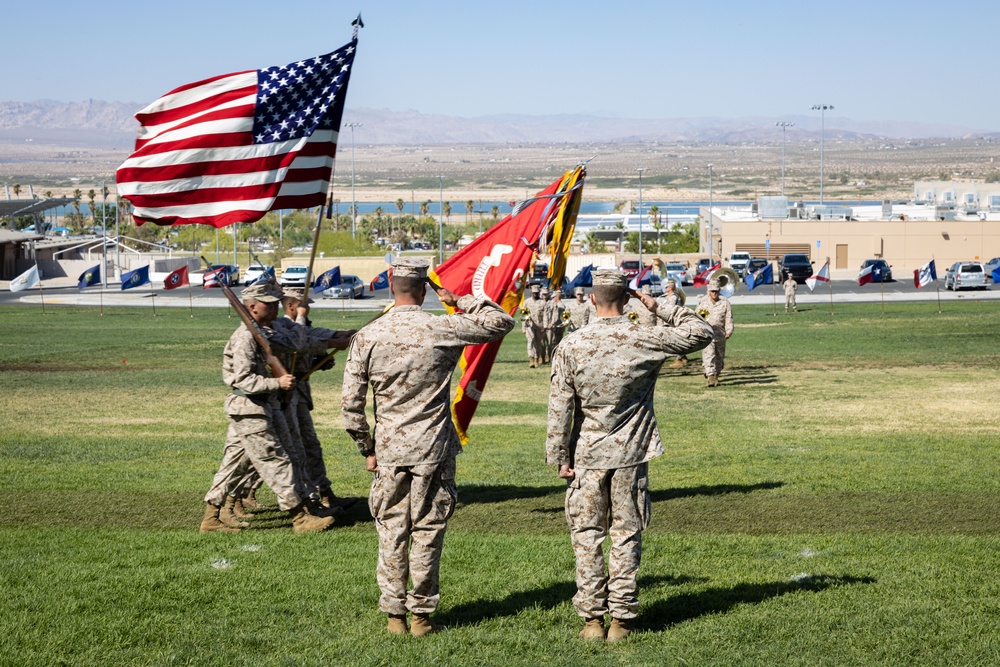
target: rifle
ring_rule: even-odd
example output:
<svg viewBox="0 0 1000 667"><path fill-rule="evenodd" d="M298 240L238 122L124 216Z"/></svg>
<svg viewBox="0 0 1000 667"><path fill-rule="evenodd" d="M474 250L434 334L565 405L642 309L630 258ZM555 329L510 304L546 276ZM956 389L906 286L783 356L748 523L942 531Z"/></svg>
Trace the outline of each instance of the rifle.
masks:
<svg viewBox="0 0 1000 667"><path fill-rule="evenodd" d="M276 378L289 374L273 354L267 339L260 330L259 326L249 313L244 305L232 291L226 281L219 280L219 284L224 294L266 356L268 360L274 359L273 363L267 361L272 373ZM212 265L201 255L202 260L209 269Z"/></svg>
<svg viewBox="0 0 1000 667"><path fill-rule="evenodd" d="M325 356L308 371L299 381L302 382L308 381L309 377L332 359L339 350L335 350ZM389 304L383 311L371 319L361 327L358 331L368 325L372 323L390 311L394 304Z"/></svg>

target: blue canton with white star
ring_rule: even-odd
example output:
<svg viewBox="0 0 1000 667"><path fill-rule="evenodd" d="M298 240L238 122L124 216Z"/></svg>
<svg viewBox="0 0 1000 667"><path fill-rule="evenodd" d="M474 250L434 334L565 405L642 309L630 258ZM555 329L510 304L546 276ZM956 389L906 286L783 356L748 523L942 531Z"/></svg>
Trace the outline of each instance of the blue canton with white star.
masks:
<svg viewBox="0 0 1000 667"><path fill-rule="evenodd" d="M253 139L255 144L292 140L310 136L317 128L338 130L344 106L344 96L354 58L357 42L353 41L332 53L278 67L258 70L258 98L254 116Z"/></svg>

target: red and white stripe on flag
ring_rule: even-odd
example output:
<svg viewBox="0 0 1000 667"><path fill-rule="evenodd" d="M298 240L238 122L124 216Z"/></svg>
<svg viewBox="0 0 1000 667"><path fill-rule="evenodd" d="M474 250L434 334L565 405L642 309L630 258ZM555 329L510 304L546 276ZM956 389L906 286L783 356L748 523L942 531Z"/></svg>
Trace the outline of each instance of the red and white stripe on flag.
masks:
<svg viewBox="0 0 1000 667"><path fill-rule="evenodd" d="M226 74L176 88L135 115L141 125L133 154L119 167L116 175L119 195L131 201L136 224L151 222L161 225L204 224L216 227L257 221L270 210L306 208L325 203L356 41L332 53L280 67Z"/></svg>
<svg viewBox="0 0 1000 667"><path fill-rule="evenodd" d="M830 283L829 270L829 262L826 262L817 274L815 274L806 279L806 283L810 290L814 292L817 282Z"/></svg>

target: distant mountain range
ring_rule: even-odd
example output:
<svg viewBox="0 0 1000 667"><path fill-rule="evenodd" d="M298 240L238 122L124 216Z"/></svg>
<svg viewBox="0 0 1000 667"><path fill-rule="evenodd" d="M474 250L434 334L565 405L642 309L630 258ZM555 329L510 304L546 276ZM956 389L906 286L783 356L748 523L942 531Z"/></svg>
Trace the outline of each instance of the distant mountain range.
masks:
<svg viewBox="0 0 1000 667"><path fill-rule="evenodd" d="M763 117L717 118L620 119L583 115L559 115L537 116L509 114L464 118L422 113L414 110L394 111L383 109L360 108L346 110L344 122L360 122L365 126L357 140L366 144L420 145L425 144L580 143L606 143L642 141L727 143L732 144L774 142L781 140L781 131L773 124L779 119ZM30 102L0 102L0 143L25 142L72 147L128 150L132 146L137 125L133 115L143 104L93 100L66 103L48 100ZM826 122L826 140L866 141L883 139L891 141L943 138L1000 137L1000 133L991 133L955 125L898 121L860 121L828 116ZM795 123L787 132L788 142L819 141L821 120L818 115L784 116L780 120Z"/></svg>

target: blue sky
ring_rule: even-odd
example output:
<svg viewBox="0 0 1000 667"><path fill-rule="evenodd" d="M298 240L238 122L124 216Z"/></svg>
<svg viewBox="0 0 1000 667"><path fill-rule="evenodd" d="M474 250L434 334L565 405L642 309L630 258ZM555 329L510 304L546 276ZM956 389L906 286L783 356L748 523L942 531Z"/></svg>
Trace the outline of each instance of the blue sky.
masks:
<svg viewBox="0 0 1000 667"><path fill-rule="evenodd" d="M499 113L539 115L573 113L635 118L782 116L806 114L814 103L834 104L834 114L859 120L903 120L950 124L1000 132L1000 93L993 31L1000 22L1000 3L983 1L927 2L764 0L753 2L651 0L644 2L506 0L502 2L289 0L282 2L211 0L154 3L110 1L96 4L39 0L6 6L1 17L7 29L0 45L0 101L99 99L148 103L174 87L216 74L281 64L333 50L350 38L350 21L360 10L365 20L347 105L471 117Z"/></svg>

